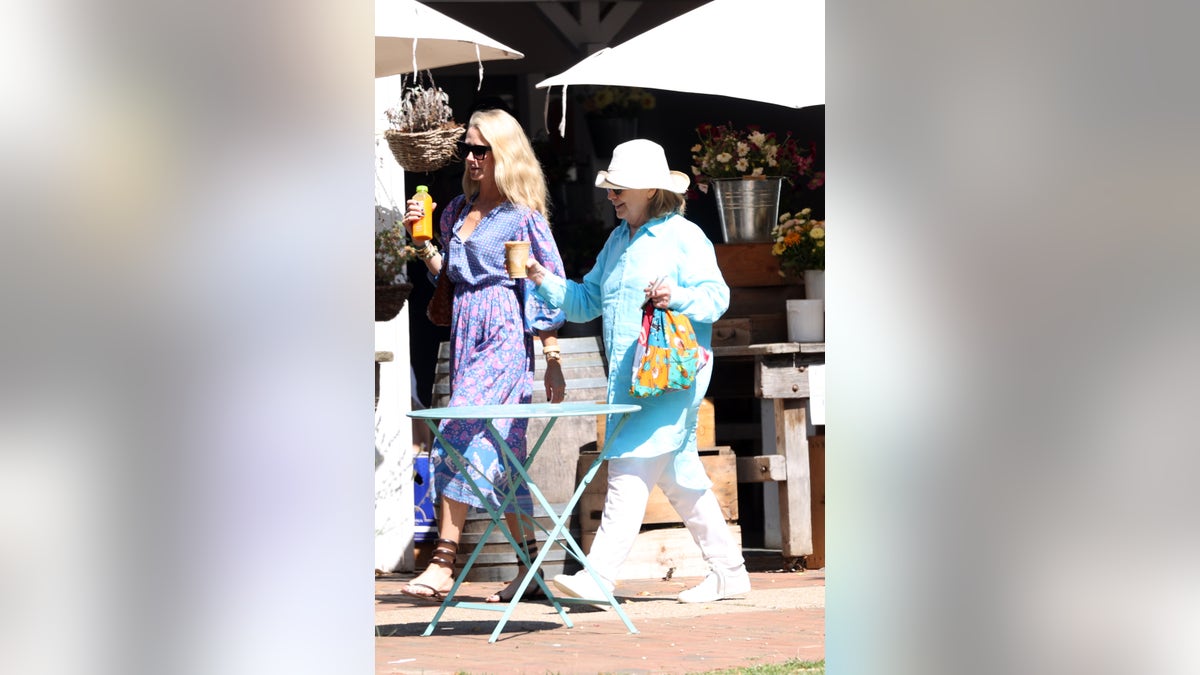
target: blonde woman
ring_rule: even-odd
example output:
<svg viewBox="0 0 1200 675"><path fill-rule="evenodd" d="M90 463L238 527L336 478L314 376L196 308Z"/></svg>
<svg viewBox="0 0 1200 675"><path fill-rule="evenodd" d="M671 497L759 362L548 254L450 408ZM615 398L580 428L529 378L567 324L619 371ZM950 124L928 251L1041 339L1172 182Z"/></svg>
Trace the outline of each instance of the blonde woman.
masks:
<svg viewBox="0 0 1200 675"><path fill-rule="evenodd" d="M506 272L504 242L514 240L530 241L530 253L562 275L562 261L547 220L547 183L524 130L508 112L492 109L473 113L458 153L464 162L462 194L455 197L441 215L437 234L445 253L431 242L418 251L433 279L446 273L455 286L450 339L451 406L531 403L534 367L533 337L540 339L547 363L545 389L548 401L562 402L566 384L561 368L556 334L565 317L538 298L528 280L510 278ZM413 597L441 600L452 585L458 543L469 508L483 505L438 441L431 451L432 488L440 503L438 513L438 540L429 567L400 591ZM486 478L474 481L494 507L499 506L509 481L496 446L481 420L443 420L439 427L442 435ZM525 458L527 420L498 419L493 422L518 458ZM510 502L505 522L517 541L524 542L531 559L536 553L535 530L518 520ZM404 222L409 231L423 213L420 202L408 201ZM508 602L524 575L487 599L491 602ZM521 488L515 498L522 513L533 512L529 490ZM542 593L536 582L526 589L526 597Z"/></svg>

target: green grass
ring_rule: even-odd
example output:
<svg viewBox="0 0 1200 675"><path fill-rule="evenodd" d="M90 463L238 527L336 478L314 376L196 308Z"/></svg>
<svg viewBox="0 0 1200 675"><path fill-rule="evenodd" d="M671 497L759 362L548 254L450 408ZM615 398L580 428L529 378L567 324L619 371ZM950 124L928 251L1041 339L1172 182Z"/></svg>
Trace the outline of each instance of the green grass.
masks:
<svg viewBox="0 0 1200 675"><path fill-rule="evenodd" d="M689 675L825 675L825 663L823 659L819 661L804 661L796 659L792 659L780 664L764 664L752 666L690 673ZM464 671L460 671L455 675L471 675ZM552 675L559 675L556 670Z"/></svg>
<svg viewBox="0 0 1200 675"><path fill-rule="evenodd" d="M764 664L745 667L708 671L696 675L825 675L825 663L823 659L819 661L804 661L796 659L792 659L780 664Z"/></svg>

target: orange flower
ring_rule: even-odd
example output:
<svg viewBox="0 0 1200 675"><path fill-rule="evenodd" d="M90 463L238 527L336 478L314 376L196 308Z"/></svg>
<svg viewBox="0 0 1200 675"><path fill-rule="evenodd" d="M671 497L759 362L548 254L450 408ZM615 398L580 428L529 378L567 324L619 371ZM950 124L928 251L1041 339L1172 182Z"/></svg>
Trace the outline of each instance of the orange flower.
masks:
<svg viewBox="0 0 1200 675"><path fill-rule="evenodd" d="M811 209L806 208L795 214L787 213L781 214L777 224L771 231L773 241L772 254L780 259L781 275L798 274L806 270L824 270L825 236L825 222L811 219Z"/></svg>

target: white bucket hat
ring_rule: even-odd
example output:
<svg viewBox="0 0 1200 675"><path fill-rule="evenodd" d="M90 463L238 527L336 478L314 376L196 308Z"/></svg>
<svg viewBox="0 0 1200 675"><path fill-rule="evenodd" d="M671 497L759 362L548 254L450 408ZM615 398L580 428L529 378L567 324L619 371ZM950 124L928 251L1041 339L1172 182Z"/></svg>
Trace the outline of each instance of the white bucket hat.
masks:
<svg viewBox="0 0 1200 675"><path fill-rule="evenodd" d="M644 139L634 139L616 146L607 171L603 170L598 172L594 185L599 188L628 189L648 189L657 188L680 194L686 193L691 180L686 174L669 169L663 148L657 143Z"/></svg>

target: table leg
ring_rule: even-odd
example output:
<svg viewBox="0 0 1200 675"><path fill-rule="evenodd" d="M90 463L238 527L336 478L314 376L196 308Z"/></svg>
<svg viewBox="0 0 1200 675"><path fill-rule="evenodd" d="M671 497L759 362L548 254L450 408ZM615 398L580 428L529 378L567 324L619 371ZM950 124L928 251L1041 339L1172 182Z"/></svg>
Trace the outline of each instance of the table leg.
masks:
<svg viewBox="0 0 1200 675"><path fill-rule="evenodd" d="M529 565L526 576L519 585L503 616L492 633L489 642L494 642L513 613L517 604L531 581L537 582L569 628L574 626L562 607L561 600L550 589L538 573L553 545L557 542L582 561L583 555L577 544L565 528L567 516L572 512L574 502L569 502L561 512L557 513L527 472L532 463L533 458L552 429L556 419L550 418L537 442L530 450L525 462L521 463L512 452L510 447L502 440L497 440L505 456L506 466L510 466L517 474L517 479L514 484L522 483L527 486L532 496L543 507L553 524L539 553ZM493 435L499 439L498 431L488 423ZM557 541L561 535L563 542ZM518 555L525 556L522 550Z"/></svg>
<svg viewBox="0 0 1200 675"><path fill-rule="evenodd" d="M516 490L523 480L528 483L527 467L531 464L553 425L554 419L544 427L541 437L528 452L524 464L517 458L491 420L485 420L486 427L498 446L507 471L514 471L518 479L509 481L509 487L499 507L493 507L482 493L475 481L472 472L474 468L460 452L441 435L434 421L426 420L438 440L447 452L447 456L467 478L467 482L489 515L489 522L480 539L430 623L422 635L427 636L432 634L445 610L452 606L493 611L505 611L488 642L494 643L519 601L530 580L535 578L568 628L573 627L573 623L562 606L555 598L544 581L536 575L536 567L531 563L526 552L503 524L504 512L516 496ZM458 589L482 551L490 535L497 527L509 542L519 560L526 564L530 572L521 583L512 601L504 605L454 600ZM544 546L537 559L544 560L548 546ZM556 515L552 509L546 508L551 518L555 519ZM533 521L531 513L528 520Z"/></svg>
<svg viewBox="0 0 1200 675"><path fill-rule="evenodd" d="M798 558L812 553L812 524L810 471L807 432L806 399L774 399L776 445L778 452L786 457L786 480L779 483L779 506L782 535L782 557L787 558Z"/></svg>
<svg viewBox="0 0 1200 675"><path fill-rule="evenodd" d="M567 528L567 516L573 511L604 460L604 455L600 452L560 514L556 513L537 487L529 478L523 467L516 467L530 487L530 491L551 517L554 526L548 534L545 546L539 553L534 567L531 571L536 572L544 560L550 547L556 543L577 559L605 594L604 598L613 608L631 633L638 633L619 603L587 562L586 556ZM573 598L557 598L552 594L548 595L556 602L587 604L583 599ZM628 419L624 414L615 427L611 438L615 438ZM521 585L522 591L528 581L528 577Z"/></svg>
<svg viewBox="0 0 1200 675"><path fill-rule="evenodd" d="M535 444L529 448L525 461L521 462L515 455L491 420L486 420L486 425L500 449L507 471L516 472L516 478L509 481L510 488L499 510L502 514L509 502L515 499L517 487L522 484L526 485L532 496L540 502L552 522L558 523L560 517L549 504L528 474L528 469L556 422L556 418L550 418ZM535 580L568 628L573 628L573 623L556 597L538 572L553 543L553 538L549 536L536 557L531 561L523 547L506 530L506 535L513 547L519 560L526 565L526 574L518 585L513 597L507 604L489 639L489 643L494 643L512 615L530 583ZM496 524L492 522L476 550L481 550L487 535ZM531 522L534 518L529 513Z"/></svg>
<svg viewBox="0 0 1200 675"><path fill-rule="evenodd" d="M467 482L481 501L486 504L486 501L471 477L470 472L472 468L465 458L442 436L435 420L425 419L435 437L447 451L447 457L458 465L460 469L468 478ZM454 598L466 575L465 571L477 558L479 546L476 551L472 553L462 574L457 575L449 591L422 635L427 637L432 634L441 617L448 608L459 604ZM491 523L489 528L495 524Z"/></svg>
<svg viewBox="0 0 1200 675"><path fill-rule="evenodd" d="M431 635L445 610L451 606L504 612L489 639L489 643L494 643L515 610L517 604L532 581L538 583L568 628L574 627L562 606L563 602L585 602L581 599L556 597L538 573L553 545L559 545L578 560L605 593L605 598L631 633L639 633L618 602L587 563L585 555L567 527L567 516L572 513L603 461L603 452L598 456L561 512L557 512L529 476L528 469L552 428L556 419L550 418L537 442L531 447L524 462L519 461L490 419L484 423L497 443L506 468L516 473L517 478L511 481L499 508L493 508L472 479L472 465L441 435L434 420L425 420L449 457L469 479L468 483L489 514L490 521L477 545L422 636ZM503 524L504 512L516 495L516 487L523 483L528 487L531 494L547 513L553 524L539 553L532 560L505 526L501 530L522 562L527 565L527 573L520 583L512 600L501 608L492 604L457 601L454 596L493 530ZM629 417L623 414L611 435L615 438Z"/></svg>

